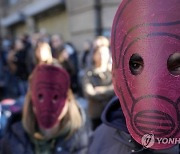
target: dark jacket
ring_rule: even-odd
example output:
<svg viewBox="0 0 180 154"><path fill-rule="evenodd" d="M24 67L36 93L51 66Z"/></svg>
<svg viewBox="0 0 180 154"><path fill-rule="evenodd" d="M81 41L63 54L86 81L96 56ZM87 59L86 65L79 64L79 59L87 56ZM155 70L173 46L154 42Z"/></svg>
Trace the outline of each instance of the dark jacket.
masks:
<svg viewBox="0 0 180 154"><path fill-rule="evenodd" d="M7 128L7 132L4 137L0 142L0 154L35 154L34 151L34 146L31 141L29 137L26 132L25 132L21 122L21 115L18 114L11 118ZM57 138L55 142L55 146L53 154L86 154L87 152L87 150L90 132L86 125L85 125L79 129L75 134L68 139L66 140L59 138Z"/></svg>
<svg viewBox="0 0 180 154"><path fill-rule="evenodd" d="M107 104L114 96L114 92L112 82L112 75L110 71L100 71L96 72L96 70L92 68L91 68L87 70L83 79L83 88L84 94L86 97L88 101L88 112L91 119L95 119L99 118L100 119L102 112ZM98 87L100 87L104 89L103 91L99 91L95 89ZM88 89L89 84L92 88L93 89Z"/></svg>
<svg viewBox="0 0 180 154"><path fill-rule="evenodd" d="M17 69L16 70L15 75L21 79L22 80L27 80L28 78L28 74L29 76L27 69L26 63L26 59L28 51L27 51L24 49L23 49L19 51L15 54L14 60L14 64L15 64Z"/></svg>
<svg viewBox="0 0 180 154"><path fill-rule="evenodd" d="M125 121L125 118L121 109L119 101L117 98L113 98L113 99L107 106L102 115L102 118L103 124L98 127L93 136L92 142L89 149L89 154L129 154L133 153L142 154L179 154L179 145L175 146L172 148L164 150L158 150L146 149L142 146L133 140L129 133L128 132Z"/></svg>

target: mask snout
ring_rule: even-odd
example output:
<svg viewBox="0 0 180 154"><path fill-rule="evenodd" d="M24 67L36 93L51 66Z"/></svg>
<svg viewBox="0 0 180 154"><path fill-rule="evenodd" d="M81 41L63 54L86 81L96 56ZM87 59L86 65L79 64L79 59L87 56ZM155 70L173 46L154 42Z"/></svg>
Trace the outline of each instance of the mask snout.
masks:
<svg viewBox="0 0 180 154"><path fill-rule="evenodd" d="M156 138L157 137L167 137L167 138L175 136L178 132L179 126L179 117L178 108L172 102L167 99L163 99L157 96L150 96L138 100L135 104L132 109L132 114L133 116L131 120L132 125L137 134L141 135L142 136L146 134L154 134Z"/></svg>

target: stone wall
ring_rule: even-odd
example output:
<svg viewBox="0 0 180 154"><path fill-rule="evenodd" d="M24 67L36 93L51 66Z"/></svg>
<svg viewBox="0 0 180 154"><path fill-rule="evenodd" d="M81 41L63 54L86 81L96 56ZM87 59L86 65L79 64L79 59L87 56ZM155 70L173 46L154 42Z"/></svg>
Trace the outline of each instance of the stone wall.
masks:
<svg viewBox="0 0 180 154"><path fill-rule="evenodd" d="M12 30L19 34L25 32L32 32L34 26L38 29L45 28L49 34L59 33L63 35L66 41L70 41L75 44L78 50L82 49L83 42L86 40L93 40L99 32L103 35L110 36L111 28L114 16L117 9L119 5L122 0L65 0L65 5L62 10L62 8L58 6L59 10L55 12L51 10L45 10L41 15L33 16L27 19L23 23L19 24L19 23L10 26ZM6 9L8 14L12 14L20 9L37 0L18 0L17 4L10 6ZM100 6L97 6L98 1L100 4Z"/></svg>
<svg viewBox="0 0 180 154"><path fill-rule="evenodd" d="M96 7L95 7L98 0L66 0L67 11L69 16L70 24L70 32L72 37L71 39L74 44L80 49L82 48L83 41L86 40L92 40L96 37L98 28L98 24L100 24L96 22L100 22L101 24L102 35L110 36L111 26L112 26L113 18L120 2L122 0L99 0L101 5L100 8L101 8L100 17L101 18L97 18L97 12ZM102 20L100 21L97 20Z"/></svg>

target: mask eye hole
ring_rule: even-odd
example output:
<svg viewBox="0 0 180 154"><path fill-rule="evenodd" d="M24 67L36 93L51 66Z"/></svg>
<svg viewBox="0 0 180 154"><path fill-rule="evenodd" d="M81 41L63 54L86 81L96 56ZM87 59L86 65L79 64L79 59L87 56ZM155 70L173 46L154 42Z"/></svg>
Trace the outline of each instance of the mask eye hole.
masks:
<svg viewBox="0 0 180 154"><path fill-rule="evenodd" d="M39 102L43 102L44 101L43 94L38 94L38 98Z"/></svg>
<svg viewBox="0 0 180 154"><path fill-rule="evenodd" d="M167 62L167 67L169 71L172 75L176 76L180 75L180 53L175 53L171 55L170 55Z"/></svg>
<svg viewBox="0 0 180 154"><path fill-rule="evenodd" d="M58 98L59 98L57 94L55 95L54 96L52 102L55 103L57 102Z"/></svg>
<svg viewBox="0 0 180 154"><path fill-rule="evenodd" d="M144 62L142 58L139 54L136 53L132 55L129 62L129 68L132 74L134 75L138 75L142 73L144 66Z"/></svg>

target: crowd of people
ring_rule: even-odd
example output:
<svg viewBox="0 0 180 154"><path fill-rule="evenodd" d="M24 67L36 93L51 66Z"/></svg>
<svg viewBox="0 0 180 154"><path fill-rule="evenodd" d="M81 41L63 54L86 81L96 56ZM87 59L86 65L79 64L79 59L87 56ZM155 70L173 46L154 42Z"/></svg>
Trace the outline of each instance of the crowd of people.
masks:
<svg viewBox="0 0 180 154"><path fill-rule="evenodd" d="M111 56L109 44L109 40L103 36L98 36L93 42L84 40L82 51L77 51L75 47L72 43L64 41L62 35L55 34L51 36L39 33L35 33L30 36L26 35L13 39L7 38L2 39L1 41L0 64L1 62L0 69L1 69L0 80L1 85L0 86L1 116L1 138L3 135L6 127L6 123L11 114L15 111L21 111L23 107L26 95L28 91L29 86L29 78L36 67L41 64L46 63L56 63L62 66L68 73L70 77L70 87L76 99L80 98L84 101L79 103L85 110L85 112L88 118L88 122L93 130L102 123L100 119L101 113L109 100L114 96L112 85L111 64ZM97 110L94 112L95 107ZM51 78L55 78L52 75Z"/></svg>
<svg viewBox="0 0 180 154"><path fill-rule="evenodd" d="M179 0L160 0L156 1L152 0L123 0L116 13L112 27L111 40L111 53L109 40L103 36L98 36L95 40L91 42L87 40L83 42L84 49L78 52L72 43L64 41L61 35L56 34L51 36L40 33L36 33L30 36L24 35L13 40L9 38L1 39L0 60L0 136L0 154L116 154L131 154L135 153L140 154L180 154L180 148L179 144L180 132L180 43L180 13L179 15L180 5ZM86 109L79 100L79 96L87 101L88 107Z"/></svg>

